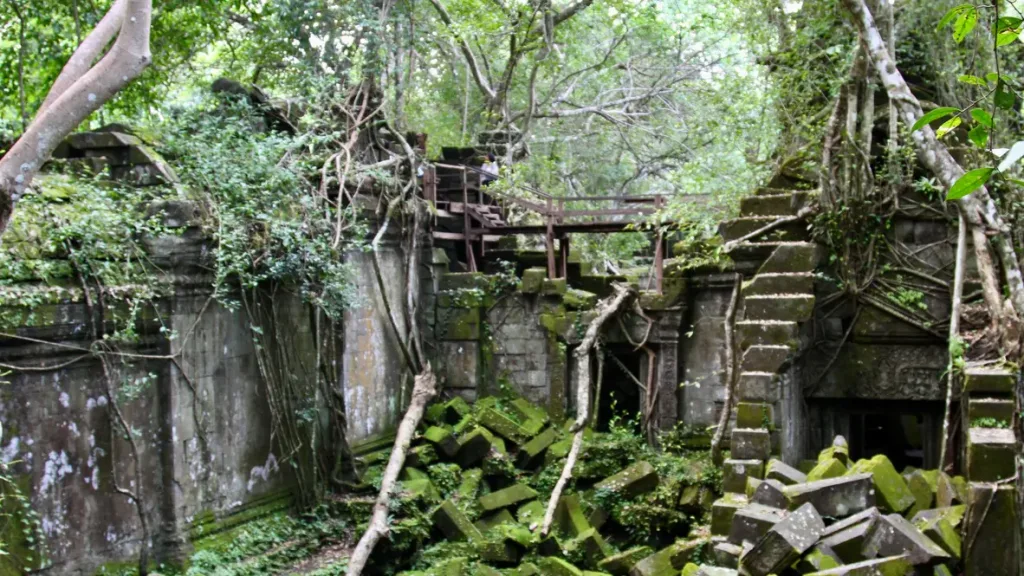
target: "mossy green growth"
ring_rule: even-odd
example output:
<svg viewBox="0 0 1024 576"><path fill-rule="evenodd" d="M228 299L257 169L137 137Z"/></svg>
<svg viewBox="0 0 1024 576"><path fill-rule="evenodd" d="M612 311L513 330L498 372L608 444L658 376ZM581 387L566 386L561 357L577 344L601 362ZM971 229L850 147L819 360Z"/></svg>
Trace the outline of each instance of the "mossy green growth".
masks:
<svg viewBox="0 0 1024 576"><path fill-rule="evenodd" d="M526 294L537 294L542 290L544 281L547 275L546 269L541 268L529 268L524 271L519 286L519 291Z"/></svg>
<svg viewBox="0 0 1024 576"><path fill-rule="evenodd" d="M548 295L565 295L567 291L567 284L565 278L557 278L555 279L545 279L542 284L541 294Z"/></svg>
<svg viewBox="0 0 1024 576"><path fill-rule="evenodd" d="M807 481L810 482L840 477L846 474L848 471L847 467L839 460L834 458L829 458L818 462L818 463L811 471L807 473Z"/></svg>
<svg viewBox="0 0 1024 576"><path fill-rule="evenodd" d="M546 576L583 576L582 570L563 559L549 556L541 558L536 562L542 573Z"/></svg>
<svg viewBox="0 0 1024 576"><path fill-rule="evenodd" d="M565 307L571 310L586 310L594 308L597 304L598 300L598 296L594 293L569 287L565 293L563 299L563 303Z"/></svg>
<svg viewBox="0 0 1024 576"><path fill-rule="evenodd" d="M439 329L440 339L455 341L470 341L479 339L481 334L481 311L479 307L471 308L450 308L438 309L438 315L442 316Z"/></svg>
<svg viewBox="0 0 1024 576"><path fill-rule="evenodd" d="M901 475L897 472L889 459L884 455L879 454L868 460L861 460L851 467L849 473L854 474L868 473L872 475L872 479L876 492L876 499L881 509L891 512L902 513L913 505L915 501L914 496Z"/></svg>

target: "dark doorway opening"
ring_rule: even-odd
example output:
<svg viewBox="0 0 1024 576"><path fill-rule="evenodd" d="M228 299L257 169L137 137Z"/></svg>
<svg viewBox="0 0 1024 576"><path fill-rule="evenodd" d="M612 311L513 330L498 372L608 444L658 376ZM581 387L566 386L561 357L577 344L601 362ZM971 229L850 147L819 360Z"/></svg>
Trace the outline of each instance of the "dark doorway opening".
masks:
<svg viewBox="0 0 1024 576"><path fill-rule="evenodd" d="M885 454L899 472L908 466L919 468L936 468L938 464L938 454L942 423L943 406L942 402L922 401L876 401L850 400L815 401L811 412L817 412L817 424L821 430L819 450L828 446L836 434L843 434L849 443L851 459L870 458L878 454Z"/></svg>
<svg viewBox="0 0 1024 576"><path fill-rule="evenodd" d="M646 354L641 351L634 351L631 345L606 345L605 350L605 359L596 425L598 431L607 431L610 423L615 416L630 423L639 422L643 392L635 381L646 382Z"/></svg>

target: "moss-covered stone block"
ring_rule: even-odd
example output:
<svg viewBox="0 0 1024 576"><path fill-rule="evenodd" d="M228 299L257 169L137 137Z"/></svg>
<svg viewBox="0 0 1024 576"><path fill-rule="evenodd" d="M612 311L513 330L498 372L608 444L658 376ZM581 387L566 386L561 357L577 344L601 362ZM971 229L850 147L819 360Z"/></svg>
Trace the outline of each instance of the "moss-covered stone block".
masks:
<svg viewBox="0 0 1024 576"><path fill-rule="evenodd" d="M573 288L568 288L563 297L563 303L565 307L571 310L586 310L594 308L597 304L598 300L598 296L593 293Z"/></svg>
<svg viewBox="0 0 1024 576"><path fill-rule="evenodd" d="M615 576L626 576L631 568L638 562L644 558L651 555L653 551L649 546L637 546L629 549L623 552L612 555L599 562L598 567L602 570L607 572Z"/></svg>
<svg viewBox="0 0 1024 576"><path fill-rule="evenodd" d="M547 271L542 268L529 268L524 271L519 286L519 291L525 294L536 294L540 293L543 287L543 283L547 276Z"/></svg>
<svg viewBox="0 0 1024 576"><path fill-rule="evenodd" d="M985 483L976 484L971 483L967 500L967 516L964 520L963 533L972 535L971 545L962 551L965 576L990 576L1000 574L1015 574L1019 552L1013 535L1019 527L1015 504L1016 490L1012 484L996 485Z"/></svg>
<svg viewBox="0 0 1024 576"><path fill-rule="evenodd" d="M832 446L821 451L818 456L818 462L820 462L831 459L836 459L848 467L850 462L849 453L849 447L842 445L840 446Z"/></svg>
<svg viewBox="0 0 1024 576"><path fill-rule="evenodd" d="M538 498L537 492L525 484L516 484L507 488L482 496L477 500L481 508L486 512L493 511L509 507L524 502Z"/></svg>
<svg viewBox="0 0 1024 576"><path fill-rule="evenodd" d="M1016 376L1012 371L1002 368L970 367L965 370L964 391L969 395L1008 396L1013 393L1016 381Z"/></svg>
<svg viewBox="0 0 1024 576"><path fill-rule="evenodd" d="M980 426L982 421L990 421L1005 424L1007 428L1013 420L1015 405L1014 400L1006 398L972 398L968 399L968 421L973 426Z"/></svg>
<svg viewBox="0 0 1024 576"><path fill-rule="evenodd" d="M440 279L439 285L440 291L475 290L486 291L490 286L490 281L485 274L478 272L468 272L464 273L451 273L443 274Z"/></svg>
<svg viewBox="0 0 1024 576"><path fill-rule="evenodd" d="M586 566L593 567L597 567L599 562L613 553L613 549L604 539L596 529L592 528L584 531L565 544L565 551L568 556L573 558L582 557Z"/></svg>
<svg viewBox="0 0 1024 576"><path fill-rule="evenodd" d="M482 461L488 454L492 447L491 435L485 430L478 427L474 427L459 438L459 448L456 454L455 460L457 464L464 468L472 467Z"/></svg>
<svg viewBox="0 0 1024 576"><path fill-rule="evenodd" d="M997 482L1015 476L1015 449L1016 439L1012 430L991 428L969 428L968 433L967 460L967 476L973 482Z"/></svg>
<svg viewBox="0 0 1024 576"><path fill-rule="evenodd" d="M545 424L550 421L549 416L546 411L536 406L524 398L517 398L508 403L509 409L522 421L535 420Z"/></svg>
<svg viewBox="0 0 1024 576"><path fill-rule="evenodd" d="M939 546L952 557L958 559L961 557L961 540L960 536L956 530L943 516L924 519L914 524L922 533Z"/></svg>
<svg viewBox="0 0 1024 576"><path fill-rule="evenodd" d="M749 503L748 499L740 493L727 493L713 503L712 508L711 535L716 536L728 536L731 528L732 521L736 511Z"/></svg>
<svg viewBox="0 0 1024 576"><path fill-rule="evenodd" d="M477 419L480 424L496 434L504 438L517 444L525 444L531 437L530 433L512 419L498 411L492 408L487 408L479 412Z"/></svg>
<svg viewBox="0 0 1024 576"><path fill-rule="evenodd" d="M748 320L792 321L801 322L808 320L814 311L815 297L811 294L762 295L744 298L744 317Z"/></svg>
<svg viewBox="0 0 1024 576"><path fill-rule="evenodd" d="M480 532L470 521L455 505L452 501L448 500L435 508L431 515L434 524L445 536L450 541L469 541L474 543L482 541L482 536Z"/></svg>
<svg viewBox="0 0 1024 576"><path fill-rule="evenodd" d="M434 446L430 444L421 444L410 449L407 454L405 462L406 466L424 468L437 461L438 457Z"/></svg>
<svg viewBox="0 0 1024 576"><path fill-rule="evenodd" d="M545 452L554 442L558 436L558 431L554 428L548 428L541 433L522 446L516 456L516 464L519 468L526 469L534 468L543 462Z"/></svg>
<svg viewBox="0 0 1024 576"><path fill-rule="evenodd" d="M760 479L764 478L764 462L760 460L753 460L735 459L729 458L723 464L723 489L727 492L731 492L739 494L744 494L746 489L748 476Z"/></svg>
<svg viewBox="0 0 1024 576"><path fill-rule="evenodd" d="M897 472L889 459L884 455L877 455L869 460L860 460L850 468L849 474L871 474L876 493L876 499L880 509L891 512L902 513L912 506L915 502L914 497L902 476Z"/></svg>
<svg viewBox="0 0 1024 576"><path fill-rule="evenodd" d="M708 539L681 540L639 561L629 572L629 576L676 576L686 564L690 562L699 551L708 544Z"/></svg>
<svg viewBox="0 0 1024 576"><path fill-rule="evenodd" d="M421 479L403 480L402 485L403 492L413 498L421 498L429 502L435 502L441 500L441 495L429 478L419 478Z"/></svg>
<svg viewBox="0 0 1024 576"><path fill-rule="evenodd" d="M423 433L423 439L435 446L435 450L449 458L454 457L458 450L459 444L453 433L448 428L437 426L429 426Z"/></svg>
<svg viewBox="0 0 1024 576"><path fill-rule="evenodd" d="M819 462L807 475L807 481L815 481L839 477L845 475L848 471L847 467L840 461L835 458L830 458Z"/></svg>
<svg viewBox="0 0 1024 576"><path fill-rule="evenodd" d="M485 533L498 526L507 523L515 523L515 519L507 509L502 509L494 513L483 516L474 525L481 533Z"/></svg>
<svg viewBox="0 0 1024 576"><path fill-rule="evenodd" d="M578 495L574 494L569 494L561 498L556 506L555 519L560 530L563 532L572 536L577 536L586 531L592 528L584 511L581 505Z"/></svg>
<svg viewBox="0 0 1024 576"><path fill-rule="evenodd" d="M442 321L439 327L439 340L464 341L479 340L481 332L481 308L474 307L472 308L453 308L439 309L438 313Z"/></svg>
<svg viewBox="0 0 1024 576"><path fill-rule="evenodd" d="M546 511L546 507L545 503L538 499L526 503L519 506L516 513L516 517L519 523L529 526L533 524L542 522Z"/></svg>
<svg viewBox="0 0 1024 576"><path fill-rule="evenodd" d="M423 480L430 480L429 474L415 467L405 466L400 473L400 478L402 481Z"/></svg>
<svg viewBox="0 0 1024 576"><path fill-rule="evenodd" d="M553 279L545 279L542 284L541 295L557 296L561 296L565 295L568 289L566 279L564 278L557 278Z"/></svg>
<svg viewBox="0 0 1024 576"><path fill-rule="evenodd" d="M650 463L642 461L636 463L614 475L603 480L595 485L595 489L613 492L628 498L634 497L652 490L657 487L659 480L658 473Z"/></svg>
<svg viewBox="0 0 1024 576"><path fill-rule="evenodd" d="M541 571L545 576L583 576L582 570L562 558L549 556L538 559L537 564Z"/></svg>
<svg viewBox="0 0 1024 576"><path fill-rule="evenodd" d="M791 243L781 243L772 253L759 269L757 274L768 273L805 273L814 271L823 254L823 250L815 244L804 242L795 242Z"/></svg>
<svg viewBox="0 0 1024 576"><path fill-rule="evenodd" d="M936 518L942 518L955 528L958 528L962 522L966 511L966 505L961 505L939 508L934 508L918 512L911 520L915 525L921 522L926 522Z"/></svg>
<svg viewBox="0 0 1024 576"><path fill-rule="evenodd" d="M916 470L904 477L910 490L914 498L915 502L905 513L906 518L914 518L916 514L924 510L931 509L934 505L937 486L934 480L935 474L932 475L932 480L925 471L920 470Z"/></svg>
<svg viewBox="0 0 1024 576"><path fill-rule="evenodd" d="M461 481L456 491L457 498L461 501L466 501L476 499L483 476L482 470L477 468L467 470L463 470Z"/></svg>
<svg viewBox="0 0 1024 576"><path fill-rule="evenodd" d="M770 404L747 402L739 402L736 406L736 428L771 428L774 423L774 415L773 408Z"/></svg>

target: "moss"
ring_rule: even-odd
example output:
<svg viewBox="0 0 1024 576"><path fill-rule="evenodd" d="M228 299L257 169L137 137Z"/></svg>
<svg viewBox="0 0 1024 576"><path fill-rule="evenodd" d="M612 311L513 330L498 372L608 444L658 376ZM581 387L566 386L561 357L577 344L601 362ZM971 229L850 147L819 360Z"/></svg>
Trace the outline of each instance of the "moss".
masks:
<svg viewBox="0 0 1024 576"><path fill-rule="evenodd" d="M598 296L593 293L573 288L569 288L565 293L563 298L563 302L566 308L573 310L585 310L594 308L597 304L598 300Z"/></svg>
<svg viewBox="0 0 1024 576"><path fill-rule="evenodd" d="M440 329L439 338L443 340L463 341L478 340L481 334L481 317L480 308L475 307L471 308L451 308L438 310L439 316L444 316L440 319Z"/></svg>
<svg viewBox="0 0 1024 576"><path fill-rule="evenodd" d="M200 542L216 535L233 530L250 522L276 514L281 513L291 508L293 504L293 497L290 491L280 491L252 501L241 510L230 514L218 519L215 513L209 510L203 511L197 514L190 525L188 532L189 539L200 549L205 545Z"/></svg>

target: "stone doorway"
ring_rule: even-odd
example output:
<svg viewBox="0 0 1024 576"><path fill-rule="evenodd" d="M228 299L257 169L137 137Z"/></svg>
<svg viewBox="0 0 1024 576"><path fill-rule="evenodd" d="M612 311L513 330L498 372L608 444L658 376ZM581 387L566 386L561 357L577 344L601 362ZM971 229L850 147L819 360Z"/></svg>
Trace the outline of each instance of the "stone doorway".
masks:
<svg viewBox="0 0 1024 576"><path fill-rule="evenodd" d="M611 420L616 415L625 420L639 423L643 398L643 392L633 378L646 383L647 375L647 355L642 351L635 351L631 345L607 344L606 349L607 354L604 364L601 395L596 421L597 431L607 431Z"/></svg>
<svg viewBox="0 0 1024 576"><path fill-rule="evenodd" d="M908 466L928 469L937 467L942 424L943 403L931 401L889 401L877 400L832 399L810 401L809 406L814 435L810 457L814 457L818 451L830 444L835 435L843 435L849 442L851 459L868 458L876 454L886 454L899 472Z"/></svg>

